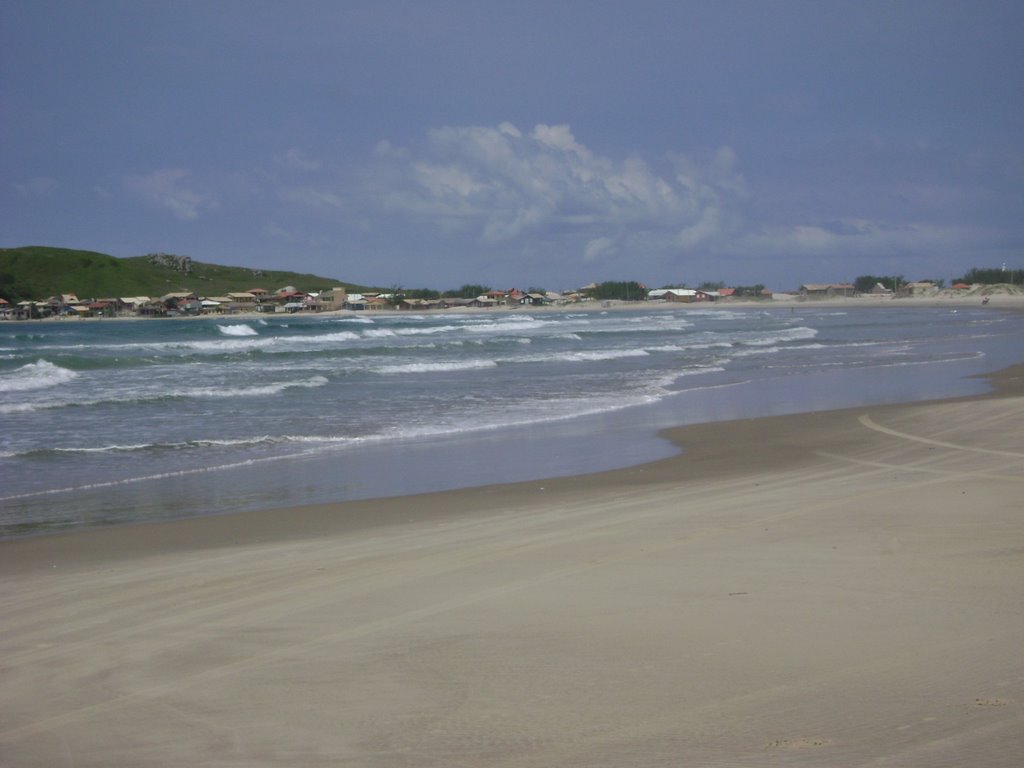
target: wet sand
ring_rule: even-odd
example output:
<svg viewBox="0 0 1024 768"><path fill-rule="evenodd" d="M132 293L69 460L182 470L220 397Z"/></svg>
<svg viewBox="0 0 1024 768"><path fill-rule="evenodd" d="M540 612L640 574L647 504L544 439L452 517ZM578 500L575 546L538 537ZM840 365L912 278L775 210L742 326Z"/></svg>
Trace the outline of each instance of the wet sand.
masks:
<svg viewBox="0 0 1024 768"><path fill-rule="evenodd" d="M1024 366L997 374L994 396L689 426L668 433L683 453L666 461L600 474L391 499L187 520L0 542L0 764L14 766L794 766L957 765L1016 766L1024 744Z"/></svg>

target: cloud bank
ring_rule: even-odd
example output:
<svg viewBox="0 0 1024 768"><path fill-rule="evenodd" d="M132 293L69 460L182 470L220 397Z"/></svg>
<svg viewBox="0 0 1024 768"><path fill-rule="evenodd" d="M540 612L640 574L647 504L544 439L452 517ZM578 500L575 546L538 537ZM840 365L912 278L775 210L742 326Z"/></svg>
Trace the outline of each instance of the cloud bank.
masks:
<svg viewBox="0 0 1024 768"><path fill-rule="evenodd" d="M787 285L791 282L848 279L851 271L943 274L954 270L957 255L983 250L1000 237L997 228L967 227L954 215L969 206L981 207L996 194L974 188L970 178L947 173L942 187L930 182L937 161L935 153L906 153L900 185L877 176L877 168L894 150L886 146L812 158L799 185L761 173L749 182L738 153L728 144L708 151L645 157L636 151L615 155L594 150L567 125L539 123L527 131L507 121L495 126L472 125L439 127L401 145L384 138L360 156L290 147L265 158L265 163L245 173L209 172L200 181L188 169L168 168L124 177L122 186L132 197L185 223L238 215L283 250L320 260L332 274L358 267L363 281L435 284L441 264L450 284L461 280L559 282L633 278L658 283L722 279ZM21 189L22 194L49 194L56 185L48 180Z"/></svg>
<svg viewBox="0 0 1024 768"><path fill-rule="evenodd" d="M736 204L746 193L734 151L724 146L705 164L681 156L666 158L664 169L656 170L637 154L619 160L597 153L578 140L568 125L539 124L527 133L507 121L497 126L449 126L430 131L422 146L400 148L383 141L374 152L378 167L369 174L378 188L369 194L389 215L405 217L440 233L466 235L485 247L505 248L541 238L573 243L574 256L588 263L614 258L638 247L679 250L697 246L725 235L735 226Z"/></svg>

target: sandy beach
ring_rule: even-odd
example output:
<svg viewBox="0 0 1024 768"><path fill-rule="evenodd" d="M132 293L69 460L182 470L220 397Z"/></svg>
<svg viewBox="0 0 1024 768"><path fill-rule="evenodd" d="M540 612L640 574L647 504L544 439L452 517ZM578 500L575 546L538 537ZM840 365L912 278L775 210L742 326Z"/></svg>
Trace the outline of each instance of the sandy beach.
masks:
<svg viewBox="0 0 1024 768"><path fill-rule="evenodd" d="M680 428L669 433L681 455L657 463L593 475L418 496L132 526L0 542L0 670L0 764L7 766L855 766L1018 765L1024 746L1024 366L994 376L999 392L986 397L787 416Z"/></svg>

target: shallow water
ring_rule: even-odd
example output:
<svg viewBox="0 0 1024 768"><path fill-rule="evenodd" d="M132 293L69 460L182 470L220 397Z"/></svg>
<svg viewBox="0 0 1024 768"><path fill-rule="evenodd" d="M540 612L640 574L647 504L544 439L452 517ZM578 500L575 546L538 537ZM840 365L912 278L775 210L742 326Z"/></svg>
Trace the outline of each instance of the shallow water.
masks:
<svg viewBox="0 0 1024 768"><path fill-rule="evenodd" d="M986 383L971 376L996 370L1024 358L1024 315L984 309L800 307L745 309L643 308L607 312L371 313L342 317L20 323L0 324L0 536L83 526L400 494L601 470L661 458L675 450L654 434L663 426L867 404L916 400L986 391Z"/></svg>

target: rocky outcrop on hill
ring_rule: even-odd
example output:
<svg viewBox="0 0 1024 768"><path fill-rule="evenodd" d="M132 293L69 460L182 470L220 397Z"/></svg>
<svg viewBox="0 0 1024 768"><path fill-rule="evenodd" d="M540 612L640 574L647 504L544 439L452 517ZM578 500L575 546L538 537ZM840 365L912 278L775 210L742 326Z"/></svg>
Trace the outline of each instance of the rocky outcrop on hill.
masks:
<svg viewBox="0 0 1024 768"><path fill-rule="evenodd" d="M192 259L188 256L180 256L162 253L156 253L152 254L147 254L146 258L148 262L168 268L185 275L191 274L192 270Z"/></svg>

